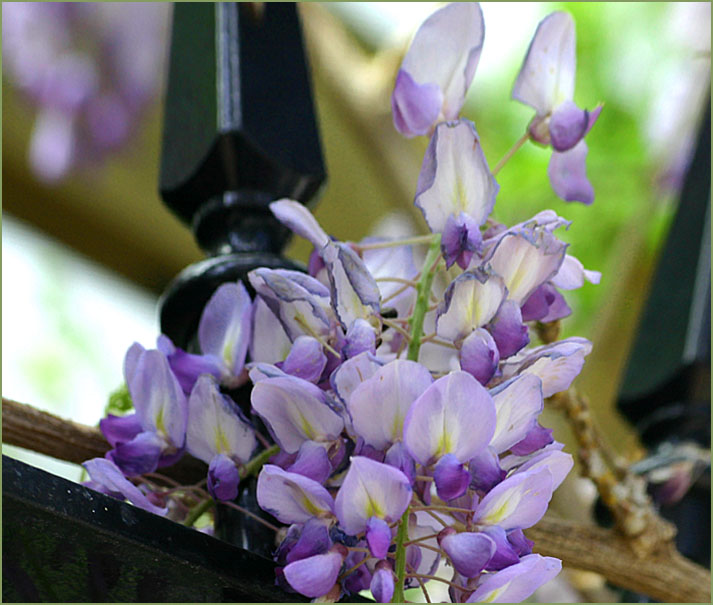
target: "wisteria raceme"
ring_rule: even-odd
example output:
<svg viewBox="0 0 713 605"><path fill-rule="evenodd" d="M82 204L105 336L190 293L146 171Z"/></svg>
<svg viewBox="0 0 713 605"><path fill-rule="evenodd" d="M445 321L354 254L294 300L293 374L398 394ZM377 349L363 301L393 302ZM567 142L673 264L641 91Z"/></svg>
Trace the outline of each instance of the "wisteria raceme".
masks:
<svg viewBox="0 0 713 605"><path fill-rule="evenodd" d="M480 7L460 4L441 8L419 31L400 71L393 102L395 124L402 133L431 135L414 197L432 234L401 241L370 238L357 243L331 239L303 205L285 198L269 205L277 219L314 246L309 273L259 267L247 275L256 295L253 301L242 284L222 284L207 304L200 321L195 350L183 352L162 335L155 350L135 344L128 350L123 371L137 413L103 420L101 427L113 448L105 458L86 462L92 487L191 525L216 499L232 506L244 477L257 475L256 501L281 527L275 545L276 583L310 598L334 599L368 589L378 601L402 602L404 589L420 587L426 594L435 573L444 573L452 602L507 602L524 600L561 570L560 560L531 553L533 545L522 533L543 518L553 494L573 467L573 459L539 422L545 399L571 386L592 346L586 339L576 337L537 346L533 323L559 320L571 312L562 292L600 281L598 272L585 270L556 232L570 223L550 209L509 228L490 217L499 190L472 123L458 117L484 41ZM522 101L543 94L527 136L539 140L545 124L556 153L576 148L591 124L572 134L558 122L560 112L570 113L571 86L556 94L533 73L543 44L557 34L562 47L553 64L569 73L574 28L568 15L557 13L541 23L516 86ZM186 452L207 463L207 492L199 486L163 487L154 472ZM231 391L251 380L250 420L230 396ZM450 81L443 64L428 59L430 46L449 40L434 56L450 61ZM429 248L417 267L423 243Z"/></svg>

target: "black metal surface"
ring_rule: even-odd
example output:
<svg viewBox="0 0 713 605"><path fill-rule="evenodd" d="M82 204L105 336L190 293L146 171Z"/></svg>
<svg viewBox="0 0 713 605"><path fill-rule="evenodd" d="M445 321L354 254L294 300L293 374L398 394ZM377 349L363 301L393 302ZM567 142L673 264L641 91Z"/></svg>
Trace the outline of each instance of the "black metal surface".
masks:
<svg viewBox="0 0 713 605"><path fill-rule="evenodd" d="M710 401L710 172L711 163L710 112L709 106L700 128L698 144L683 186L676 215L661 254L620 391L618 407L633 423L644 423L653 440L662 438L652 427L651 415L668 406L679 406L669 411L659 428L664 432L676 430L674 418L678 409L680 419L683 423L688 410L703 401Z"/></svg>
<svg viewBox="0 0 713 605"><path fill-rule="evenodd" d="M3 456L3 602L303 602L307 600L299 595L286 593L275 586L273 565L270 560L61 478Z"/></svg>
<svg viewBox="0 0 713 605"><path fill-rule="evenodd" d="M200 212L201 222L214 212L239 224L241 215L257 216L274 225L265 204L285 196L307 203L314 197L324 181L325 173L299 21L295 3L265 3L257 12L245 3L177 3L174 8L169 77L166 97L160 183L161 195L168 206L188 224L195 223L198 211L211 199L213 210ZM220 244L220 228L212 237L204 233L199 242L213 252ZM286 233L283 229L266 235L274 241L271 249L280 249ZM241 196L227 200L223 197L226 192L238 192Z"/></svg>

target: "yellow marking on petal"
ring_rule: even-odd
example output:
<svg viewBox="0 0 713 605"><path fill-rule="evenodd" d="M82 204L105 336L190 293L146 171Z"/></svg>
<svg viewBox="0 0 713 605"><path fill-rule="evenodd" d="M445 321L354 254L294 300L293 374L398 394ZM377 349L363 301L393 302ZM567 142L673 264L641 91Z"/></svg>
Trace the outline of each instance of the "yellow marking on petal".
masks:
<svg viewBox="0 0 713 605"><path fill-rule="evenodd" d="M226 341L223 349L222 356L225 363L229 368L232 367L232 348L231 343Z"/></svg>
<svg viewBox="0 0 713 605"><path fill-rule="evenodd" d="M454 187L452 199L453 204L456 209L461 211L465 211L468 205L468 201L467 196L462 180L457 177L454 180Z"/></svg>
<svg viewBox="0 0 713 605"><path fill-rule="evenodd" d="M216 426L214 432L215 444L215 448L217 453L222 453L227 454L230 450L227 437L226 435L220 426Z"/></svg>
<svg viewBox="0 0 713 605"><path fill-rule="evenodd" d="M158 433L166 434L165 422L164 417L164 406L160 406L156 415L155 422L156 428Z"/></svg>

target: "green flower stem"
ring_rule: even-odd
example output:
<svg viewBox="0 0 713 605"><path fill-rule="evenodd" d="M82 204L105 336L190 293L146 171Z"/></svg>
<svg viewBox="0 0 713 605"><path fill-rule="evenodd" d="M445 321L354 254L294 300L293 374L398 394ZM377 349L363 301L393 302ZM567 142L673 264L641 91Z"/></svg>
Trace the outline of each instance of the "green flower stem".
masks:
<svg viewBox="0 0 713 605"><path fill-rule="evenodd" d="M429 300L433 281L440 258L440 246L441 238L440 234L434 234L427 252L421 276L417 288L417 296L412 316L409 323L411 339L408 347L407 360L418 361L418 357L423 335L423 325L425 316L429 306ZM411 507L407 507L400 521L397 533L396 548L395 572L397 577L393 597L391 603L403 603L405 599L404 594L404 584L406 576L406 543L408 539L408 524Z"/></svg>
<svg viewBox="0 0 713 605"><path fill-rule="evenodd" d="M418 361L418 357L423 335L423 324L426 312L429 306L429 301L433 279L435 274L435 267L439 259L441 238L439 234L435 234L432 239L424 262L424 268L417 287L417 297L413 313L410 322L409 321L411 338L408 349L407 360Z"/></svg>
<svg viewBox="0 0 713 605"><path fill-rule="evenodd" d="M513 146L504 156L498 163L495 167L492 172L493 176L497 175L498 173L518 150L531 138L528 130Z"/></svg>
<svg viewBox="0 0 713 605"><path fill-rule="evenodd" d="M215 505L214 500L210 498L202 501L191 509L183 522L184 525L188 527L192 527L199 518L206 512Z"/></svg>
<svg viewBox="0 0 713 605"><path fill-rule="evenodd" d="M274 445L269 448L261 452L240 468L240 478L243 479L251 475L256 475L262 467L273 455L277 454L280 450L279 445Z"/></svg>

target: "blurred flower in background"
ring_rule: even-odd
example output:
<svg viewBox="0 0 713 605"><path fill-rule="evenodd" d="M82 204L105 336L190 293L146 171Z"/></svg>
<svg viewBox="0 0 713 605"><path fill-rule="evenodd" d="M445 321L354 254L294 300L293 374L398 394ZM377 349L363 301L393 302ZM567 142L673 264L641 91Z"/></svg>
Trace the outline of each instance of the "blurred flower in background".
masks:
<svg viewBox="0 0 713 605"><path fill-rule="evenodd" d="M139 19L133 3L33 3L2 3L2 34L3 68L8 78L37 110L29 148L29 160L35 174L43 181L52 182L62 179L73 167L100 161L109 153L122 147L134 133L142 113L159 92L162 79L170 3L142 4Z"/></svg>

